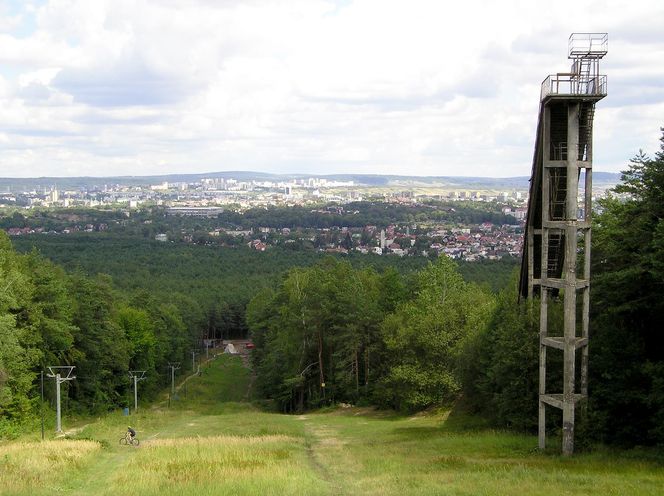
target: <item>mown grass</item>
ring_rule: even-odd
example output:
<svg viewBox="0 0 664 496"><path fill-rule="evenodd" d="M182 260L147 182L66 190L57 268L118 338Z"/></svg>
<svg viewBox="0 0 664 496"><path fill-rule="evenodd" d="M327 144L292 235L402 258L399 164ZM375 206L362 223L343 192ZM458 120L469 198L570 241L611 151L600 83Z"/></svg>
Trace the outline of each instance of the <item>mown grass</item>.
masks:
<svg viewBox="0 0 664 496"><path fill-rule="evenodd" d="M243 401L250 376L237 357L220 357L203 374L189 380L170 409L162 405L144 409L129 419L116 412L90 421L68 440L11 442L0 445L0 494L37 496L46 494L155 495L273 495L282 494L320 495L335 494L364 495L473 495L554 494L577 495L664 495L664 467L659 458L646 451L613 451L601 448L566 459L553 450L543 453L536 451L536 437L493 431L470 419L447 418L446 412L408 417L365 409L353 408L290 416L264 412ZM117 442L129 423L136 427L142 444L137 448L121 446Z"/></svg>
<svg viewBox="0 0 664 496"><path fill-rule="evenodd" d="M553 494L584 495L588 494L655 495L664 493L664 467L642 456L631 459L619 453L603 450L567 458L537 451L535 437L488 430L464 431L446 429L443 417L377 418L370 413L364 415L351 411L340 415L310 416L310 427L319 438L317 452L322 464L326 464L334 479L344 481L344 494L395 494L506 495L517 494L548 495Z"/></svg>

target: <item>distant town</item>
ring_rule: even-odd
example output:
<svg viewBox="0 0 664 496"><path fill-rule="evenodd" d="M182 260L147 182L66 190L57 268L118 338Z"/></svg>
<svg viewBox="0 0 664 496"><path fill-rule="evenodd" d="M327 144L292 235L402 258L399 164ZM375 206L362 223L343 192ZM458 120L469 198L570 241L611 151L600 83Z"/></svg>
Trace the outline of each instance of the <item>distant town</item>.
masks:
<svg viewBox="0 0 664 496"><path fill-rule="evenodd" d="M34 234L69 234L79 232L126 231L139 225L144 236L148 233L156 241L228 246L244 245L258 251L264 251L276 246L293 249L312 249L324 252L345 254L351 251L366 254L404 256L436 256L442 254L465 261L490 260L520 256L522 247L522 227L527 210L528 192L523 183L518 181L512 189L499 190L491 183L477 184L477 189L467 189L461 180L461 188L435 181L393 181L367 185L359 181L312 177L272 180L225 177L201 177L194 180L166 181L142 184L116 183L60 188L55 184L29 190L0 192L0 217L5 217L2 225L10 236ZM391 206L401 216L390 219L388 215L383 226L360 223L364 211L377 205ZM264 225L247 225L240 216L257 209L268 212ZM298 214L287 221L270 218L269 213L276 209L291 209ZM80 210L121 213L120 217L98 218L93 214L66 215ZM174 228L166 219L192 219ZM477 213L473 216L457 214L459 208ZM31 212L41 211L40 223ZM445 215L431 215L432 208ZM605 185L593 193L603 193ZM236 217L229 218L231 211Z"/></svg>
<svg viewBox="0 0 664 496"><path fill-rule="evenodd" d="M487 202L515 200L519 202L527 200L527 189L521 187L506 191L491 191L465 188L454 189L453 185L419 184L414 187L399 190L397 182L378 186L316 177L280 181L256 180L245 181L232 178L203 178L194 182L183 181L173 182L165 181L148 185L102 184L63 189L56 184L44 185L28 190L0 192L0 206L16 205L22 207L100 207L118 205L135 208L145 204L164 205L174 208L188 209L187 214L214 215L214 210L190 210L197 208L207 209L227 205L234 205L244 208L272 205L300 205L324 202L336 202L340 203L365 199L389 199L405 201L426 198L481 201Z"/></svg>

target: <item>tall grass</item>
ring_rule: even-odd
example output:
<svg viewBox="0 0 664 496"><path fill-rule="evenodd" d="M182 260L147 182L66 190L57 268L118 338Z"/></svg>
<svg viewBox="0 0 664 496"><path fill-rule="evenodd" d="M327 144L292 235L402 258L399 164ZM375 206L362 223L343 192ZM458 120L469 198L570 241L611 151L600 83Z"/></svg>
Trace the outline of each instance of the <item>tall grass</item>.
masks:
<svg viewBox="0 0 664 496"><path fill-rule="evenodd" d="M151 441L120 469L112 479L113 494L317 494L328 494L326 486L307 465L301 439L278 435L274 436L220 436L197 438L168 439Z"/></svg>
<svg viewBox="0 0 664 496"><path fill-rule="evenodd" d="M72 473L79 471L88 466L93 460L94 455L100 451L102 444L93 441L55 440L40 442L16 442L0 446L0 494L11 494L24 491L38 490L61 482L64 478L71 477Z"/></svg>
<svg viewBox="0 0 664 496"><path fill-rule="evenodd" d="M0 495L35 496L55 494L94 495L328 495L489 495L659 495L664 494L664 465L658 452L609 450L602 448L566 459L553 452L538 453L534 436L494 431L468 417L450 416L443 412L408 417L366 409L352 408L290 416L264 412L241 400L250 377L237 357L222 356L215 360L204 374L187 382L187 395L181 387L179 398L168 408L163 404L145 408L127 418L117 412L79 424L76 439L41 442L11 442L0 446ZM129 424L137 429L141 447L120 446L118 442Z"/></svg>

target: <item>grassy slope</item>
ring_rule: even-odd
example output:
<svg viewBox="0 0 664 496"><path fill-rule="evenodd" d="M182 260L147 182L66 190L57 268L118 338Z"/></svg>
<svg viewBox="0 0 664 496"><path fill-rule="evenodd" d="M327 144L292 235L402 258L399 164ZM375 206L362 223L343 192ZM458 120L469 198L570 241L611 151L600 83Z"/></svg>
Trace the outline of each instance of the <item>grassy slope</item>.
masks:
<svg viewBox="0 0 664 496"><path fill-rule="evenodd" d="M0 445L0 494L106 494L110 495L231 494L449 494L453 495L576 494L662 494L664 490L664 469L654 461L633 453L598 451L565 459L554 454L535 452L536 438L481 429L464 429L467 419L448 418L444 414L407 417L353 408L293 416L261 412L244 402L250 376L237 357L224 356L214 361L201 377L193 378L180 388L179 400L169 409L164 402L143 410L129 420L118 413L92 420L68 440L37 442L35 437ZM118 446L118 440L129 422L136 427L142 442L139 448Z"/></svg>

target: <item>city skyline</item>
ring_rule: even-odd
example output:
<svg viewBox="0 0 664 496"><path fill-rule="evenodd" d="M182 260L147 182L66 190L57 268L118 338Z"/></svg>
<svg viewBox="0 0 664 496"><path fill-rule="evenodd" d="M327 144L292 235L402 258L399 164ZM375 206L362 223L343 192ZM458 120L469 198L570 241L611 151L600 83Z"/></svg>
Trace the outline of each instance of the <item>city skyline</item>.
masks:
<svg viewBox="0 0 664 496"><path fill-rule="evenodd" d="M246 170L279 174L372 174L418 176L514 177L530 175L541 81L550 73L568 71L567 38L574 31L609 32L609 52L601 70L608 75L608 97L599 103L595 121L595 170L618 173L639 149L651 154L657 150L664 111L664 39L660 33L664 10L660 2L558 2L554 4L472 1L453 6L444 2L340 1L226 1L27 1L8 0L0 4L0 177L140 176Z"/></svg>

